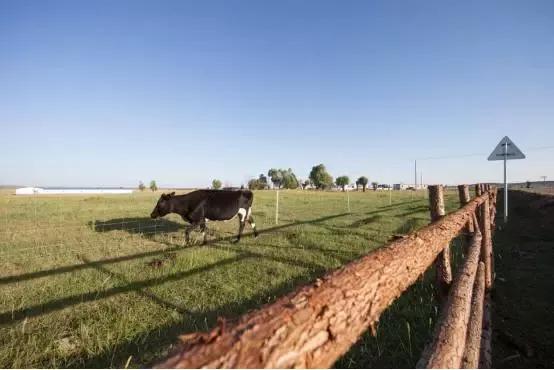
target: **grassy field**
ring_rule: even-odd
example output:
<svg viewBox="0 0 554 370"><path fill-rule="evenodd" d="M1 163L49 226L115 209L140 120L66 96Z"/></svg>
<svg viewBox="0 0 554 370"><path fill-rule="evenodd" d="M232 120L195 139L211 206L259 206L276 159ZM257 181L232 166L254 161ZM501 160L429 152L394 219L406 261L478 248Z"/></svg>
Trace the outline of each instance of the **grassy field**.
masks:
<svg viewBox="0 0 554 370"><path fill-rule="evenodd" d="M248 235L238 244L231 244L228 239L236 233L238 220L208 224L211 230L209 246L182 246L184 222L174 215L155 221L147 218L160 194L148 192L113 196L13 196L13 191L1 190L0 200L0 367L137 367L146 365L163 354L179 333L208 329L215 324L218 316L234 317L268 302L384 244L392 234L405 233L429 223L427 200L424 193L393 192L391 206L388 192L350 192L350 214L344 193L280 191L279 225L275 225L275 191L255 192L253 214L261 235L256 239ZM432 287L425 278L394 304L383 316L376 338L366 334L337 365L341 367L413 367L430 335L436 313ZM446 196L448 212L457 207L457 194L451 193Z"/></svg>

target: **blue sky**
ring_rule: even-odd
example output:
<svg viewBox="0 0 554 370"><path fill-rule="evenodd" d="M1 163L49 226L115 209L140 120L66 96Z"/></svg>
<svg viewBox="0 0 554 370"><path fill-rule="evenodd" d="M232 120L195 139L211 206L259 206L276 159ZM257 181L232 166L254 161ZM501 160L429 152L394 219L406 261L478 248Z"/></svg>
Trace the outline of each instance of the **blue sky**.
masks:
<svg viewBox="0 0 554 370"><path fill-rule="evenodd" d="M128 186L153 179L166 186L207 186L214 177L236 186L272 167L292 168L300 178L306 178L312 166L323 162L333 175L368 176L371 181L413 183L413 162L416 158L425 183L455 183L502 180L501 162L486 162L487 155L506 134L528 155L526 160L509 162L509 176L513 181L538 180L543 174L554 180L554 149L535 149L554 145L554 1L52 1L0 1L0 184L88 186ZM421 158L479 154L471 157L425 160Z"/></svg>

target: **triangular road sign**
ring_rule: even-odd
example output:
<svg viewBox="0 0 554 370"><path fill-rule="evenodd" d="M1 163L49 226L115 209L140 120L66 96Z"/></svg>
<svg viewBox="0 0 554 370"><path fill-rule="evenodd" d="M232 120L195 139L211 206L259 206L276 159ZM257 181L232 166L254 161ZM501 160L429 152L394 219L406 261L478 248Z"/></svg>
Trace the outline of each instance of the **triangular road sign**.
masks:
<svg viewBox="0 0 554 370"><path fill-rule="evenodd" d="M506 135L499 143L495 148L488 158L489 161L499 160L503 160L524 159L525 155L521 151Z"/></svg>

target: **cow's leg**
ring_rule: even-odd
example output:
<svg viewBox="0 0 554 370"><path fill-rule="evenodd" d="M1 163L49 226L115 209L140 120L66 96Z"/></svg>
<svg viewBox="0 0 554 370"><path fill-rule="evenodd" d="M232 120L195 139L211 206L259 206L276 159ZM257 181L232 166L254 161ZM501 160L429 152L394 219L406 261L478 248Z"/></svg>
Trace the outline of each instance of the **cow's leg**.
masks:
<svg viewBox="0 0 554 370"><path fill-rule="evenodd" d="M253 229L254 235L256 238L258 235L258 234L254 220L252 216L252 212L251 208L249 208L248 213L248 219L247 217L248 222Z"/></svg>
<svg viewBox="0 0 554 370"><path fill-rule="evenodd" d="M202 227L202 224L205 224L204 210L202 205L199 205L196 209L189 214L187 218L188 218L191 224L185 231L186 240L185 241L188 245L189 241L189 237L190 231L194 230L195 228L200 227L204 230Z"/></svg>
<svg viewBox="0 0 554 370"><path fill-rule="evenodd" d="M190 233L196 226L196 224L189 224L185 229L185 238L183 242L183 246L188 245L190 241Z"/></svg>
<svg viewBox="0 0 554 370"><path fill-rule="evenodd" d="M235 242L237 243L240 241L241 237L245 224L247 216L247 212L244 208L240 208L238 212L239 226L239 228L237 238Z"/></svg>
<svg viewBox="0 0 554 370"><path fill-rule="evenodd" d="M200 224L200 228L202 233L203 239L202 245L205 245L207 242L207 225L206 221L205 221Z"/></svg>

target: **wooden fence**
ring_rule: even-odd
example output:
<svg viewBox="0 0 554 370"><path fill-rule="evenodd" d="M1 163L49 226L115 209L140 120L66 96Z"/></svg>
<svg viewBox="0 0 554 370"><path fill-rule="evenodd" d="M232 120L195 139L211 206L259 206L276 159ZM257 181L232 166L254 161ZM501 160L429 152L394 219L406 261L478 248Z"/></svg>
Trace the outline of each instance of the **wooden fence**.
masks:
<svg viewBox="0 0 554 370"><path fill-rule="evenodd" d="M429 190L432 223L328 274L312 283L232 322L221 321L217 327L206 333L194 333L181 336L173 351L155 367L164 368L182 367L187 368L209 367L214 368L322 368L329 367L354 344L368 328L374 331L380 316L386 308L408 288L418 280L431 265L435 264L437 272L436 279L438 297L442 307L432 340L425 349L417 367L461 368L491 367L491 352L490 291L493 280L493 270L491 233L494 228L496 204L496 190L478 183L475 198L470 200L467 185L459 186L461 208L445 217L442 186L431 186ZM451 240L461 234L465 235L465 256L458 274L452 278L449 247Z"/></svg>

